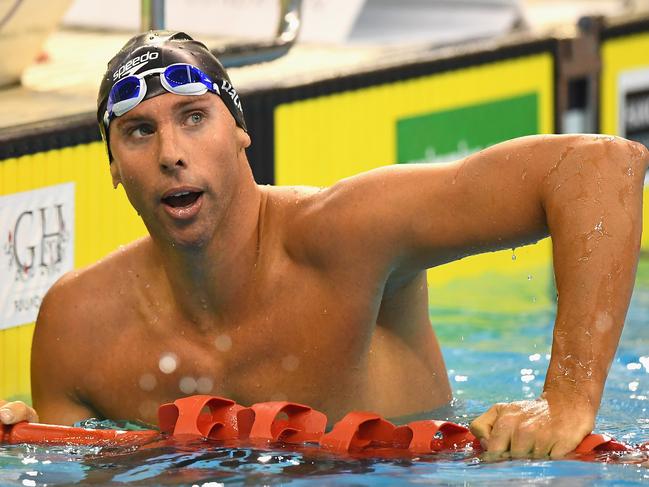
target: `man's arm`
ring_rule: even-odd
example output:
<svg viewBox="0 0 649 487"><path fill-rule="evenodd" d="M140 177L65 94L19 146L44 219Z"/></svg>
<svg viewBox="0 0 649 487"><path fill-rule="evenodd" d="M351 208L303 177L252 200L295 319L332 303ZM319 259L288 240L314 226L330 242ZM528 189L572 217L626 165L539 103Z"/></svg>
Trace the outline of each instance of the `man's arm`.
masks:
<svg viewBox="0 0 649 487"><path fill-rule="evenodd" d="M70 425L93 416L92 410L80 402L76 397L71 379L79 369L71 363L70 358L78 356L79 351L77 347L68 342L70 327L62 327L61 323L66 322L65 309L75 308L73 304L65 302L65 277L53 286L44 299L38 317L32 345L31 375L33 408L20 401L8 402L0 399L0 424L14 424L23 421Z"/></svg>
<svg viewBox="0 0 649 487"><path fill-rule="evenodd" d="M491 452L524 456L530 454L560 456L572 450L592 429L609 366L616 349L633 286L641 232L642 188L648 153L643 146L619 138L590 136L533 136L502 143L452 164L416 165L385 168L343 181L326 192L323 201L333 219L322 224L334 230L332 253L342 245L356 253L357 258L386 263L387 287L401 285L422 269L480 252L514 247L535 241L550 233L553 239L555 270L559 300L551 361L543 394L538 400L496 406L473 423L472 428ZM326 231L318 226L310 231L321 240Z"/></svg>
<svg viewBox="0 0 649 487"><path fill-rule="evenodd" d="M49 290L42 303L36 325L32 344L31 371L32 401L41 421L47 423L68 425L97 415L80 400L77 380L83 373L83 363L87 353L84 349L84 344L76 330L79 317L73 316L74 311L77 307L75 303L75 293L68 289L65 276Z"/></svg>
<svg viewBox="0 0 649 487"><path fill-rule="evenodd" d="M642 184L647 165L647 151L643 146L619 140L602 139L582 148L575 147L547 174L543 202L553 242L553 257L558 296L558 308L553 337L552 356L540 400L496 405L472 424L472 431L483 439L491 452L500 453L509 450L513 456L536 455L561 456L573 450L582 438L592 430L609 367L616 350L632 291L639 250L642 221Z"/></svg>

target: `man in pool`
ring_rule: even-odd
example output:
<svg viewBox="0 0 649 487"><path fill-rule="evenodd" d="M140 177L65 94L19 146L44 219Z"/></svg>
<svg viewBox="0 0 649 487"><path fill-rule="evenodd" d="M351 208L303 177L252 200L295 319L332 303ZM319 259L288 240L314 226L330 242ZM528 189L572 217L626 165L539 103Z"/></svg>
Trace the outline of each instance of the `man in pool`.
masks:
<svg viewBox="0 0 649 487"><path fill-rule="evenodd" d="M349 410L372 410L390 418L435 409L451 401L451 392L443 359L429 319L425 270L472 254L520 246L551 235L559 300L551 359L543 392L538 399L495 405L471 424L489 452L514 456L561 456L571 451L593 428L607 373L617 345L632 290L639 249L643 180L649 156L644 146L618 138L595 136L533 136L502 143L453 163L391 166L361 174L326 188L257 186L244 152L250 143L238 98L224 71L203 45L180 33L154 32L134 37L110 63L98 99L98 119L107 140L114 186L121 184L150 234L85 269L69 273L53 286L42 303L33 342L32 363L33 402L41 421L68 425L88 417L156 421L156 406L194 392L230 397L243 404L283 399L312 405L336 420ZM0 418L6 423L37 419L36 411L17 401L0 408Z"/></svg>

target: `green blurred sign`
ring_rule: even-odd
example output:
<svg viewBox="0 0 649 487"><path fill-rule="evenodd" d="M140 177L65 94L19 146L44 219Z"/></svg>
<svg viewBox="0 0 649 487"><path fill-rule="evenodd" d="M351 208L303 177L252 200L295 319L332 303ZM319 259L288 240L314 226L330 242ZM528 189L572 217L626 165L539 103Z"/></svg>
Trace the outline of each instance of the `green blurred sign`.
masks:
<svg viewBox="0 0 649 487"><path fill-rule="evenodd" d="M397 124L397 161L402 163L423 162L442 162L456 160L496 143L516 137L538 133L538 95L535 93L521 96L439 112L435 112L399 120Z"/></svg>

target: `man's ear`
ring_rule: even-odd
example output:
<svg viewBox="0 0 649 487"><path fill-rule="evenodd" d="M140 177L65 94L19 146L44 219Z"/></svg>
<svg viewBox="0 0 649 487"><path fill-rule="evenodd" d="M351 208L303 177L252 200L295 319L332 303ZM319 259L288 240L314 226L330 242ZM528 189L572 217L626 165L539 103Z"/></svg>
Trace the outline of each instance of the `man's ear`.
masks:
<svg viewBox="0 0 649 487"><path fill-rule="evenodd" d="M110 170L112 179L113 187L116 188L122 182L121 180L121 176L116 162L113 160L110 164Z"/></svg>
<svg viewBox="0 0 649 487"><path fill-rule="evenodd" d="M237 126L236 129L237 135L237 139L239 142L242 148L244 149L248 148L251 144L251 139L248 133L241 128Z"/></svg>

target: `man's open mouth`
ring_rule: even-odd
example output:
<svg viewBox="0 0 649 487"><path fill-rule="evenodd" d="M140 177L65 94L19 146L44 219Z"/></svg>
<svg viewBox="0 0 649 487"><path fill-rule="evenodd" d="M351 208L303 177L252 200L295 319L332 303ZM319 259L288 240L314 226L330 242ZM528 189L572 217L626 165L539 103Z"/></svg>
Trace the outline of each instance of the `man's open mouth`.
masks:
<svg viewBox="0 0 649 487"><path fill-rule="evenodd" d="M187 207L193 205L203 193L202 191L180 191L167 196L162 198L162 202L167 205L173 208L178 208Z"/></svg>

